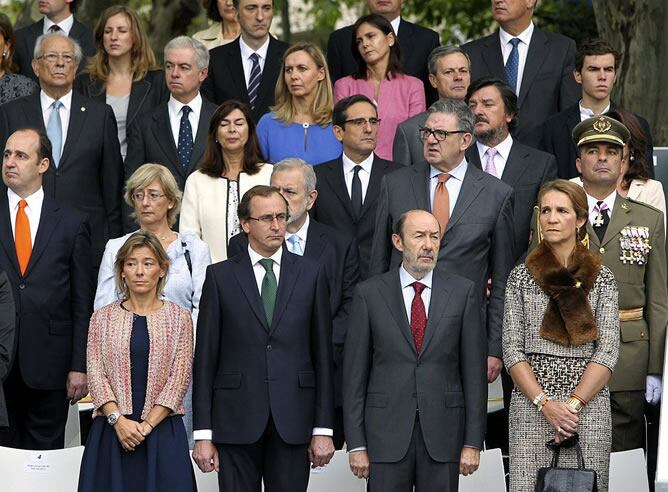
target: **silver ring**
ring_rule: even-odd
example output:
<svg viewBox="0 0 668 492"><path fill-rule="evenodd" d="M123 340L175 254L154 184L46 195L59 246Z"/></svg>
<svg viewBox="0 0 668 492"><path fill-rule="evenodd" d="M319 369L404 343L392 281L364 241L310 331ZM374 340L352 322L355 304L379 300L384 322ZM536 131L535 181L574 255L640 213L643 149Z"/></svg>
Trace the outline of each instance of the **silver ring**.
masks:
<svg viewBox="0 0 668 492"><path fill-rule="evenodd" d="M563 433L563 429L560 427L558 427L557 430L557 432L561 434Z"/></svg>

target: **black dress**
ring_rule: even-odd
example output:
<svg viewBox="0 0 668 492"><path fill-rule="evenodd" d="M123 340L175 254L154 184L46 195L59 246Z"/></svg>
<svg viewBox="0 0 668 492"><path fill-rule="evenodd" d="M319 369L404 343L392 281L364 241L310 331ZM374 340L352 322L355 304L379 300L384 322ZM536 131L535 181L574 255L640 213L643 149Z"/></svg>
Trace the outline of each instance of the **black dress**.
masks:
<svg viewBox="0 0 668 492"><path fill-rule="evenodd" d="M188 443L183 422L180 415L166 417L133 452L124 452L115 432L102 415L94 419L84 453L81 466L78 492L168 492L197 491L188 448ZM145 399L148 373L149 337L146 317L134 315L130 346L132 402L133 413L126 418L140 422Z"/></svg>

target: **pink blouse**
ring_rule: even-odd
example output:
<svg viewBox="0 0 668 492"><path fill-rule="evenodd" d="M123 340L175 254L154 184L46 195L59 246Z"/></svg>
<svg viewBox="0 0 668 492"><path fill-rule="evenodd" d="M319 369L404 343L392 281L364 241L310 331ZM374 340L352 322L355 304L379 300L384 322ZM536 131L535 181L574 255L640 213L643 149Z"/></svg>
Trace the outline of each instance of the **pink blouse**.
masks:
<svg viewBox="0 0 668 492"><path fill-rule="evenodd" d="M386 160L392 160L392 150L395 133L398 125L407 119L426 110L426 103L423 83L418 78L403 74L399 74L388 79L381 80L378 101L375 101L378 109L378 116L381 120L378 130L375 154ZM347 76L336 81L334 88L334 94L336 102L351 95L360 94L367 96L370 100L374 101L374 86L365 79L355 79L351 76Z"/></svg>

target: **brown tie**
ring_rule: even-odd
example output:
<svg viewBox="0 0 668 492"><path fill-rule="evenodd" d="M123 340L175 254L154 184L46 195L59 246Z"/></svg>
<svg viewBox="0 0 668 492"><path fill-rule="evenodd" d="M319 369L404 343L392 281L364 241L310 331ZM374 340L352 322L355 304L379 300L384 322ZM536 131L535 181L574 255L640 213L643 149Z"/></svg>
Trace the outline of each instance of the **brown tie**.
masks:
<svg viewBox="0 0 668 492"><path fill-rule="evenodd" d="M28 265L32 250L32 245L29 220L25 212L25 208L28 203L24 200L19 200L19 207L16 215L15 230L15 243L17 256L21 275L25 273Z"/></svg>
<svg viewBox="0 0 668 492"><path fill-rule="evenodd" d="M445 182L452 176L446 173L442 173L438 175L438 182L435 189L432 211L433 214L437 219L440 225L442 238L444 234L449 220L449 194Z"/></svg>

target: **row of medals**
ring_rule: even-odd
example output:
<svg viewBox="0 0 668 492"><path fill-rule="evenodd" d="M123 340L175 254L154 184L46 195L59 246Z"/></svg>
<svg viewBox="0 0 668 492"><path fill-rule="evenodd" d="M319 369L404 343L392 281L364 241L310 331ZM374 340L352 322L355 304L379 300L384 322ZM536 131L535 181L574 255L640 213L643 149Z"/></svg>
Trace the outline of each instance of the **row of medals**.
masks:
<svg viewBox="0 0 668 492"><path fill-rule="evenodd" d="M626 226L621 231L620 244L621 254L619 259L624 263L643 265L647 263L647 257L652 247L649 243L649 228L642 226Z"/></svg>

